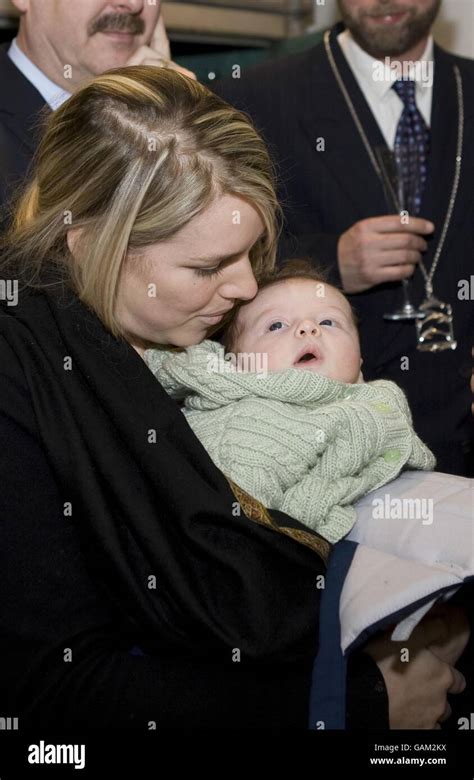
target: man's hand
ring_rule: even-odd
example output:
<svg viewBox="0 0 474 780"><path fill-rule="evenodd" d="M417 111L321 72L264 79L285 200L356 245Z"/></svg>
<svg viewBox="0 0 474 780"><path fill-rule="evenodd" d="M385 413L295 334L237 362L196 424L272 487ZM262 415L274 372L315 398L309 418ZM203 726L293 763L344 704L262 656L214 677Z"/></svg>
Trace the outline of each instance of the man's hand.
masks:
<svg viewBox="0 0 474 780"><path fill-rule="evenodd" d="M453 666L455 665L467 646L470 636L470 625L466 613L461 607L453 606L448 603L435 606L427 615L421 623L426 624L431 620L433 632L439 632L437 638L429 645L428 649L441 660Z"/></svg>
<svg viewBox="0 0 474 780"><path fill-rule="evenodd" d="M163 15L161 11L154 31L149 46L144 45L140 46L128 60L126 65L150 65L158 67L164 67L175 70L192 79L196 80L195 74L171 61L171 57L169 41L164 24Z"/></svg>
<svg viewBox="0 0 474 780"><path fill-rule="evenodd" d="M467 684L461 672L439 658L431 651L430 646L439 639L439 625L434 621L422 621L416 628L407 642L392 642L387 634L368 643L364 649L376 662L384 678L389 701L389 720L391 729L440 729L440 723L449 717L450 709L447 699L447 693L456 694L461 693ZM401 649L410 652L407 661L401 661Z"/></svg>
<svg viewBox="0 0 474 780"><path fill-rule="evenodd" d="M422 252L426 251L427 243L423 237L433 232L434 226L430 221L416 217L409 217L409 224L403 224L399 215L385 216L365 219L356 223L340 237L338 245L338 262L344 291L348 293L361 292L381 283L409 278L420 261Z"/></svg>

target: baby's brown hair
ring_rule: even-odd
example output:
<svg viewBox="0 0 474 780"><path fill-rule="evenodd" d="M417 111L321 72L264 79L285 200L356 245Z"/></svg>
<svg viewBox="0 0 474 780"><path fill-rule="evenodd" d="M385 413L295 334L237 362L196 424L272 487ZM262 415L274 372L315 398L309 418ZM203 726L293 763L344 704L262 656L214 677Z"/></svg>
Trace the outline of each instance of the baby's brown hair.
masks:
<svg viewBox="0 0 474 780"><path fill-rule="evenodd" d="M329 281L327 271L304 258L295 258L287 260L281 267L275 269L271 272L258 278L258 292L270 286L279 282L291 279L306 279L330 286L337 290L343 295L345 294L334 284ZM219 333L219 340L223 345L226 352L232 352L240 332L238 325L238 316L241 306L245 305L244 300L233 309L229 319L226 321L224 329ZM352 306L350 306L354 323L357 327L357 318Z"/></svg>

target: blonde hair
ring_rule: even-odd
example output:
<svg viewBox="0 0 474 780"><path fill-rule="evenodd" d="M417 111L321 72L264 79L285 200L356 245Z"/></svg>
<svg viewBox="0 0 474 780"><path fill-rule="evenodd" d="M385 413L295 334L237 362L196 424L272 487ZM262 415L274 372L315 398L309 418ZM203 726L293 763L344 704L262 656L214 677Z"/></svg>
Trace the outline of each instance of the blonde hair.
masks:
<svg viewBox="0 0 474 780"><path fill-rule="evenodd" d="M20 196L12 217L12 222L3 242L4 266L29 289L57 282L68 284L114 335L124 335L114 313L119 281L127 254L172 236L222 194L232 194L245 198L258 210L266 230L249 255L256 278L274 267L279 215L272 165L265 144L245 116L201 85L170 69L134 65L107 72L79 89L66 103L50 116L36 156L33 177ZM66 235L71 228L77 229L79 252L70 253Z"/></svg>

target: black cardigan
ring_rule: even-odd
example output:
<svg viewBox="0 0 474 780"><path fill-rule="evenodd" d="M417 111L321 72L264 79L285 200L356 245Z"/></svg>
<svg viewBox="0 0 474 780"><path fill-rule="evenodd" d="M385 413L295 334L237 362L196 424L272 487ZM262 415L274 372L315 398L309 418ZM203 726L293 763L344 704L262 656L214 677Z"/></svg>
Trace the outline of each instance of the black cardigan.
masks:
<svg viewBox="0 0 474 780"><path fill-rule="evenodd" d="M20 294L20 305L0 307L0 568L1 572L0 693L3 715L19 716L23 727L52 727L65 730L123 726L146 729L150 720L159 726L307 727L310 676L316 648L319 599L316 578L325 571L326 542L306 531L313 547L297 542L277 527L304 528L281 513L267 514L254 502L254 520L236 512L236 497L193 433L176 404L167 395L131 346L115 340L73 295ZM350 722L356 727L387 726L387 700L383 679L373 660L361 653L351 661L349 694ZM264 525L270 518L277 530Z"/></svg>

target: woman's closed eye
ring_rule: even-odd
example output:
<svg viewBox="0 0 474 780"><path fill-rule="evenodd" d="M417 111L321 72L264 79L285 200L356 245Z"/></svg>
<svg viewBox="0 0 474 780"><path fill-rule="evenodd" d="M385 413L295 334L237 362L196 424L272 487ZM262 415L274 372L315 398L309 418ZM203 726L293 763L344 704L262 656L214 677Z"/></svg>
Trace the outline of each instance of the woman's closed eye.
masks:
<svg viewBox="0 0 474 780"><path fill-rule="evenodd" d="M222 271L222 264L213 267L207 268L203 267L201 268L197 268L193 269L198 276L210 278L219 275Z"/></svg>

